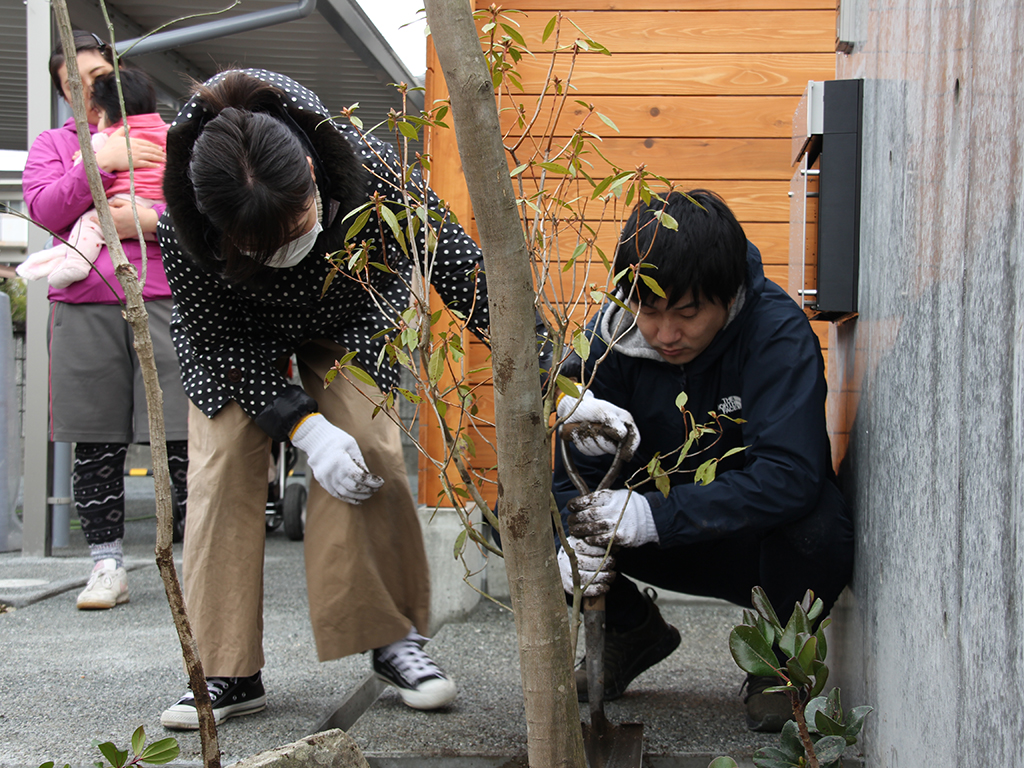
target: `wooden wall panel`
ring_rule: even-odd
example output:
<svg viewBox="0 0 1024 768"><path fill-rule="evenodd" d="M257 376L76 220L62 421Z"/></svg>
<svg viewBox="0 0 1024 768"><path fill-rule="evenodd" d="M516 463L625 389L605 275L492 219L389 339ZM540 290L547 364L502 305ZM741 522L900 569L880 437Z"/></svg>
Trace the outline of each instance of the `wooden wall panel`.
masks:
<svg viewBox="0 0 1024 768"><path fill-rule="evenodd" d="M602 137L712 137L723 138L752 136L789 139L792 134L792 115L798 103L797 96L715 96L619 95L589 97L585 100L613 122L618 132L606 125L594 114L584 123L588 110L571 100L559 116L555 135L566 137L582 127ZM506 109L501 112L503 130L507 131L515 125L517 118L515 112Z"/></svg>
<svg viewBox="0 0 1024 768"><path fill-rule="evenodd" d="M804 90L809 79L822 79L822 69L834 69L835 54L736 54L732 53L712 54L635 54L606 56L590 53L579 56L571 75L576 93L590 97L601 95L634 95L641 90L662 95L748 95L752 96L783 95L799 96ZM538 93L550 63L542 58L525 57L519 68L527 94L531 92L527 83L534 83ZM560 53L554 71L557 76L565 78L569 71L571 56Z"/></svg>
<svg viewBox="0 0 1024 768"><path fill-rule="evenodd" d="M818 53L834 44L834 9L810 11L778 11L770 14L763 11L649 11L641 14L633 10L605 12L574 13L570 17L579 29L564 26L558 40L559 46L571 44L574 39L584 37L595 40L614 54L633 53ZM529 41L540 41L545 26L553 13L537 11L516 19L521 34ZM553 50L554 35L546 41L547 50ZM538 45L531 45L535 53L544 50Z"/></svg>
<svg viewBox="0 0 1024 768"><path fill-rule="evenodd" d="M572 0L571 10L564 10L565 14L569 15L577 11L629 11L642 13L650 11L680 11L713 10L727 11L750 10L766 12L792 10L830 10L833 15L832 25L834 26L835 3L828 0ZM518 0L508 6L524 11L544 11L550 13L557 9L557 4L549 0ZM478 2L478 8L487 6Z"/></svg>
<svg viewBox="0 0 1024 768"><path fill-rule="evenodd" d="M573 88L554 133L567 138L578 128L587 111L573 100L591 103L615 124L617 132L592 114L584 126L601 137L600 150L618 166L629 170L641 164L683 189L704 188L718 192L735 212L751 241L761 249L766 275L784 287L788 284L790 144L792 114L808 81L834 78L835 1L827 0L573 0L571 10L552 0L519 0L508 5L527 12L513 17L535 52L552 45L539 42L542 28L559 9L589 36L612 50L612 57L588 52L577 57L572 81ZM428 146L437 170L431 182L441 197L455 201L458 214L471 233L475 230L460 173L454 133L441 131ZM561 272L552 264L551 279L567 294L591 282L603 287L608 271L598 262ZM551 62L541 54L523 59L519 69L527 96L517 96L529 113ZM486 439L493 439L493 427L484 424L475 438L478 467L491 467L495 460ZM428 46L428 102L446 94L433 50ZM473 376L480 411L492 417L493 389L483 373ZM620 224L606 221L597 242L611 259ZM469 344L470 367L487 368L489 354L483 345ZM499 98L503 128L511 129L517 120L506 96ZM828 324L814 324L827 359ZM560 52L555 70L563 77L572 57ZM563 260L573 251L572 237L565 236L558 252ZM526 195L536 191L536 179L522 178ZM420 489L436 487L437 480L421 475ZM561 43L580 34L566 25ZM432 499L437 491L423 490L420 499ZM490 2L476 0L477 8L486 8Z"/></svg>

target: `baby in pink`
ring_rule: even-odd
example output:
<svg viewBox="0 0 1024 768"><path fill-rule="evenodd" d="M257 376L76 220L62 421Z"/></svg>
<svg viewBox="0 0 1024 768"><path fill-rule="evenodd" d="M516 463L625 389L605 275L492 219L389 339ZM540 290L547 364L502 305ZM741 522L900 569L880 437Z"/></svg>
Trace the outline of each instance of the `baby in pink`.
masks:
<svg viewBox="0 0 1024 768"><path fill-rule="evenodd" d="M92 99L95 106L104 116L98 126L100 130L92 136L93 151L98 151L108 140L123 141L125 129L134 138L144 138L166 149L167 125L156 111L155 91L148 76L140 70L121 69L120 77L126 113L123 120L113 73L96 78L93 84ZM68 245L61 242L54 247L31 254L16 270L19 276L28 279L47 278L50 285L60 290L86 277L104 245L104 240L94 207L82 215L74 225L67 239ZM162 163L157 167L134 169L135 206L149 208L164 200L162 186L164 167ZM130 199L131 179L128 171L117 172L114 182L106 190L108 199ZM74 162L81 162L79 151ZM147 235L147 239L155 240L155 235Z"/></svg>

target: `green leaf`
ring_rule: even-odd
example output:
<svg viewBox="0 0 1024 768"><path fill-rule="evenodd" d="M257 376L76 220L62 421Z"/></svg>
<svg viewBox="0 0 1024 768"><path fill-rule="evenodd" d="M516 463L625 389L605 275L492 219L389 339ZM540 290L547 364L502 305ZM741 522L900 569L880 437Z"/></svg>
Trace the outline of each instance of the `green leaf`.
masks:
<svg viewBox="0 0 1024 768"><path fill-rule="evenodd" d="M795 658L792 658L787 661L786 666L787 672L790 679L793 684L799 686L809 686L811 681L805 670L801 668Z"/></svg>
<svg viewBox="0 0 1024 768"><path fill-rule="evenodd" d="M521 34L512 26L502 23L501 27L515 42L521 46L526 47L526 43Z"/></svg>
<svg viewBox="0 0 1024 768"><path fill-rule="evenodd" d="M808 618L813 622L823 611L823 601L819 598L814 601L808 612Z"/></svg>
<svg viewBox="0 0 1024 768"><path fill-rule="evenodd" d="M804 715L809 729L812 733L817 732L817 728L815 722L817 712L824 710L825 700L824 696L810 697L808 702L805 707Z"/></svg>
<svg viewBox="0 0 1024 768"><path fill-rule="evenodd" d="M122 768L125 764L127 760L127 752L120 751L112 742L106 742L98 745L98 748L113 768Z"/></svg>
<svg viewBox="0 0 1024 768"><path fill-rule="evenodd" d="M560 391L569 396L577 398L581 396L578 386L572 379L562 375L557 375L555 381L556 385Z"/></svg>
<svg viewBox="0 0 1024 768"><path fill-rule="evenodd" d="M786 655L790 657L795 656L798 649L798 637L801 633L810 634L810 625L805 612L797 603L794 608L786 627L779 642L780 647Z"/></svg>
<svg viewBox="0 0 1024 768"><path fill-rule="evenodd" d="M559 164L551 162L538 163L541 168L550 172L563 175L572 175L569 169Z"/></svg>
<svg viewBox="0 0 1024 768"><path fill-rule="evenodd" d="M632 176L633 171L627 171L607 177L598 183L591 196L591 199L595 199L605 191L610 186L619 184L626 179Z"/></svg>
<svg viewBox="0 0 1024 768"><path fill-rule="evenodd" d="M178 757L180 751L179 746L175 738L170 737L155 742L146 748L145 752L141 755L141 759L145 762L153 764L164 764L173 760Z"/></svg>
<svg viewBox="0 0 1024 768"><path fill-rule="evenodd" d="M825 736L815 744L815 751L820 765L826 765L830 763L834 763L840 759L847 745L846 740L840 736Z"/></svg>
<svg viewBox="0 0 1024 768"><path fill-rule="evenodd" d="M830 691L826 701L825 712L829 716L838 721L843 721L843 712L841 702L841 692L838 687Z"/></svg>
<svg viewBox="0 0 1024 768"><path fill-rule="evenodd" d="M131 747L132 751L135 755L139 755L145 744L145 732L143 726L139 726L132 735L131 740Z"/></svg>
<svg viewBox="0 0 1024 768"><path fill-rule="evenodd" d="M400 122L398 125L398 129L401 134L407 138L414 141L418 141L418 131L413 125L407 122Z"/></svg>
<svg viewBox="0 0 1024 768"><path fill-rule="evenodd" d="M819 710L813 713L813 723L818 732L824 735L844 735L846 730L843 724L838 722L827 715L824 711ZM810 724L810 719L807 720Z"/></svg>
<svg viewBox="0 0 1024 768"><path fill-rule="evenodd" d="M660 224L666 228L673 231L678 230L678 223L676 219L663 211L655 211L653 214Z"/></svg>
<svg viewBox="0 0 1024 768"><path fill-rule="evenodd" d="M866 716L873 710L872 706L864 706L854 707L849 713L846 724L844 735L848 744L852 744L856 743L857 737L863 726Z"/></svg>
<svg viewBox="0 0 1024 768"><path fill-rule="evenodd" d="M333 368L325 373L324 384L325 389L331 384L338 374L337 369Z"/></svg>
<svg viewBox="0 0 1024 768"><path fill-rule="evenodd" d="M695 473L694 480L695 484L707 486L714 481L715 477L717 460L713 459L709 459L698 467Z"/></svg>
<svg viewBox="0 0 1024 768"><path fill-rule="evenodd" d="M614 131L619 132L619 130L614 122L608 117L600 112L596 112L597 116L606 124L614 130Z"/></svg>
<svg viewBox="0 0 1024 768"><path fill-rule="evenodd" d="M792 720L788 720L784 725L780 734L780 747L789 757L796 761L801 757L805 755L805 750L799 734L799 729L796 722Z"/></svg>
<svg viewBox="0 0 1024 768"><path fill-rule="evenodd" d="M757 676L777 676L776 668L777 660L771 646L755 628L746 626L737 626L730 632L729 643L730 651L738 666L744 671Z"/></svg>
<svg viewBox="0 0 1024 768"><path fill-rule="evenodd" d="M669 496L671 488L671 482L669 476L666 474L662 474L655 478L655 484L657 488L666 499Z"/></svg>
<svg viewBox="0 0 1024 768"><path fill-rule="evenodd" d="M584 361L588 360L590 353L590 343L583 329L578 329L573 336L572 345L574 350L580 358Z"/></svg>
<svg viewBox="0 0 1024 768"><path fill-rule="evenodd" d="M751 598L753 607L765 620L769 622L776 631L777 634L781 636L783 629L780 621L763 588L759 586L755 586L752 590Z"/></svg>
<svg viewBox="0 0 1024 768"><path fill-rule="evenodd" d="M364 228L372 213L372 209L368 208L358 215L346 234L345 239L346 241L350 240Z"/></svg>
<svg viewBox="0 0 1024 768"><path fill-rule="evenodd" d="M810 671L812 668L812 663L816 660L817 641L814 635L806 638L796 657L797 662L803 670Z"/></svg>
<svg viewBox="0 0 1024 768"><path fill-rule="evenodd" d="M529 167L529 163L525 163L515 167L510 173L510 177L514 177L520 174Z"/></svg>
<svg viewBox="0 0 1024 768"><path fill-rule="evenodd" d="M827 619L818 628L815 634L817 641L817 657L823 661L827 655L827 639L824 630L828 623Z"/></svg>
<svg viewBox="0 0 1024 768"><path fill-rule="evenodd" d="M356 379L368 385L376 387L376 382L370 374L362 368L357 366L346 365L344 369Z"/></svg>
<svg viewBox="0 0 1024 768"><path fill-rule="evenodd" d="M730 757L722 756L714 759L708 766L708 768L738 768L738 764Z"/></svg>
<svg viewBox="0 0 1024 768"><path fill-rule="evenodd" d="M350 123L355 127L361 131L363 127L363 123L360 118L355 115L350 115L349 118Z"/></svg>
<svg viewBox="0 0 1024 768"><path fill-rule="evenodd" d="M799 764L789 758L785 752L776 747L766 747L756 751L753 756L753 761L756 768L799 768Z"/></svg>
<svg viewBox="0 0 1024 768"><path fill-rule="evenodd" d="M468 534L467 530L463 529L458 535L455 542L453 550L454 558L457 560L461 556L465 549L466 541Z"/></svg>
<svg viewBox="0 0 1024 768"><path fill-rule="evenodd" d="M666 295L656 279L651 276L640 273L640 277L652 292L662 298L667 298Z"/></svg>
<svg viewBox="0 0 1024 768"><path fill-rule="evenodd" d="M810 698L811 697L819 696L824 689L829 677L829 670L827 666L822 665L815 673L815 683L809 693Z"/></svg>
<svg viewBox="0 0 1024 768"><path fill-rule="evenodd" d="M380 210L380 214L391 230L403 251L406 252L405 239L401 226L395 213L386 205L381 205Z"/></svg>
<svg viewBox="0 0 1024 768"><path fill-rule="evenodd" d="M542 36L541 41L545 43L554 30L557 22L557 16L553 16L549 21L545 27Z"/></svg>
<svg viewBox="0 0 1024 768"><path fill-rule="evenodd" d="M687 392L683 391L676 397L675 402L676 407L681 411L685 410L685 406L688 401L688 397Z"/></svg>
<svg viewBox="0 0 1024 768"><path fill-rule="evenodd" d="M438 348L431 355L428 366L428 376L431 384L436 384L440 379L444 371L445 357L443 349Z"/></svg>

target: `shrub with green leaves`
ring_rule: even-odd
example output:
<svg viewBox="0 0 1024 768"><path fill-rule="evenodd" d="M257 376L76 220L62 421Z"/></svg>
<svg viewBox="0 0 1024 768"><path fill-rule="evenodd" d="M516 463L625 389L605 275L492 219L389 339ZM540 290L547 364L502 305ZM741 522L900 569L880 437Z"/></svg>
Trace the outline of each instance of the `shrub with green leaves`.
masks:
<svg viewBox="0 0 1024 768"><path fill-rule="evenodd" d="M133 756L129 760L129 752L118 749L113 742L94 743L107 761L96 761L97 768L124 768L144 763L153 764L165 764L175 759L179 754L179 747L176 739L169 737L155 742L146 747L144 727L139 726L131 737L131 749ZM43 764L38 768L54 768L55 763L51 761ZM70 764L65 764L64 768L70 768Z"/></svg>
<svg viewBox="0 0 1024 768"><path fill-rule="evenodd" d="M873 709L869 706L856 707L847 714L842 709L839 689L834 687L827 696L821 696L830 673L825 663L827 644L824 632L832 619L823 619L815 630L814 623L823 612L823 604L809 589L801 602L796 604L787 624L783 627L763 588L755 587L752 592L754 611L744 610L742 623L731 631L729 639L730 650L736 663L748 674L765 677L778 677L780 685L764 689L765 693L783 693L789 697L795 718L782 728L779 747L765 747L754 753L754 764L759 768L840 768L842 756L847 747L855 744L866 717ZM718 757L708 768L736 768L737 763L728 757ZM782 665L774 649L776 645L787 659Z"/></svg>

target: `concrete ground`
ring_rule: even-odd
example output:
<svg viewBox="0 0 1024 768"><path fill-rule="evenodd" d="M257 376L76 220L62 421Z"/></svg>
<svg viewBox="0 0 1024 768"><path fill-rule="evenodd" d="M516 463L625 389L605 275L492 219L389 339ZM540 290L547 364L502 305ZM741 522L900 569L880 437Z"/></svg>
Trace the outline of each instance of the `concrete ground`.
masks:
<svg viewBox="0 0 1024 768"><path fill-rule="evenodd" d="M155 541L151 477L129 478L126 546L131 602L108 611L77 612L74 601L92 566L80 532L71 531L71 545L50 558L23 558L18 551L0 554L0 603L15 607L0 613L0 767L36 768L49 759L76 768L93 765L101 756L93 743L111 740L125 749L135 728L144 725L149 741L175 735L182 751L174 766L202 765L199 740L195 733L166 731L159 725L160 710L173 703L187 688L179 647L152 552ZM290 541L280 529L269 534L266 548L265 631L267 711L223 723L218 730L224 765L330 727L344 727L377 768L413 766L467 768L525 765L526 736L514 625L511 614L485 600L463 621L444 625L427 648L460 686L459 699L446 711L424 713L406 708L393 690L383 689L369 677L370 661L366 654L321 664L316 659L307 611L301 543ZM774 743L777 738L746 731L739 691L743 676L728 653L726 636L741 614L736 607L716 601L663 593L658 601L667 620L681 630L682 645L669 659L639 677L621 699L606 705L611 722L643 722L647 768L704 768L713 757L727 753L747 764L754 749ZM490 579L500 592L501 578Z"/></svg>

